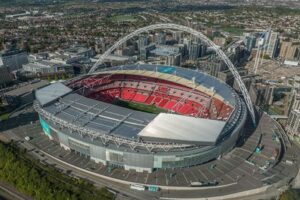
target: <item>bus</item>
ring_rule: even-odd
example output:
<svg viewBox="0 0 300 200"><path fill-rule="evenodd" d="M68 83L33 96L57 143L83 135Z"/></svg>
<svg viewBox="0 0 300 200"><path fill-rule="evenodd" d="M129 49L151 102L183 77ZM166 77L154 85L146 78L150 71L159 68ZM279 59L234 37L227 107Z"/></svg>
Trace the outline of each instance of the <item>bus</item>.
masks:
<svg viewBox="0 0 300 200"><path fill-rule="evenodd" d="M142 191L145 191L146 187L145 189L145 186L137 184L131 184L130 187L130 189Z"/></svg>
<svg viewBox="0 0 300 200"><path fill-rule="evenodd" d="M202 182L204 181L195 182L191 182L190 187L201 187L210 186L214 186L218 185L218 182L214 180L215 181Z"/></svg>

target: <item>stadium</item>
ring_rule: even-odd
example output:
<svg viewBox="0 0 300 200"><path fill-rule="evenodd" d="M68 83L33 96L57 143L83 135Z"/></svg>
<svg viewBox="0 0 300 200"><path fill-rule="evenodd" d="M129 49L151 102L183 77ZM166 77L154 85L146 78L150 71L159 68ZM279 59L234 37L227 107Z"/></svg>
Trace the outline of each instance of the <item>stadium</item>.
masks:
<svg viewBox="0 0 300 200"><path fill-rule="evenodd" d="M151 172L156 169L183 168L202 164L223 156L234 148L238 140L243 134L243 130L247 117L247 107L242 98L230 87L223 82L211 76L198 71L178 67L146 64L140 65L128 65L106 68L65 82L52 84L36 91L36 100L33 106L39 115L42 127L46 135L51 139L59 143L61 147L78 153L104 165L118 167L139 172Z"/></svg>

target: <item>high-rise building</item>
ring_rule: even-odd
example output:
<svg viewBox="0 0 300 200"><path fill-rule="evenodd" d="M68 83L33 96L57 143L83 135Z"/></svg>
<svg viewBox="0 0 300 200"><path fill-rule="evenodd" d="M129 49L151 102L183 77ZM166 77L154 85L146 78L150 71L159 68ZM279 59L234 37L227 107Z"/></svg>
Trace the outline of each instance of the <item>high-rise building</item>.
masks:
<svg viewBox="0 0 300 200"><path fill-rule="evenodd" d="M300 94L296 94L294 97L293 102L291 109L292 110L300 110Z"/></svg>
<svg viewBox="0 0 300 200"><path fill-rule="evenodd" d="M134 45L130 45L132 46L129 46L123 50L123 55L128 56L134 56L135 54L135 49Z"/></svg>
<svg viewBox="0 0 300 200"><path fill-rule="evenodd" d="M185 56L189 55L189 51L191 44L192 43L190 39L186 38L183 39L184 49L183 56Z"/></svg>
<svg viewBox="0 0 300 200"><path fill-rule="evenodd" d="M146 60L148 57L150 51L155 49L155 47L156 49L155 44L149 44L149 45L144 47L140 49L140 60Z"/></svg>
<svg viewBox="0 0 300 200"><path fill-rule="evenodd" d="M173 31L172 33L173 39L177 41L179 44L182 43L182 31Z"/></svg>
<svg viewBox="0 0 300 200"><path fill-rule="evenodd" d="M279 34L276 32L271 31L269 35L268 42L267 41L266 56L267 54L270 58L274 58L276 55L276 54L278 47L279 40L278 38Z"/></svg>
<svg viewBox="0 0 300 200"><path fill-rule="evenodd" d="M299 137L300 133L300 110L292 110L288 118L286 128L287 133L292 136L296 136Z"/></svg>
<svg viewBox="0 0 300 200"><path fill-rule="evenodd" d="M106 46L104 38L96 38L95 41L95 52L101 54L103 54L105 52L106 48Z"/></svg>
<svg viewBox="0 0 300 200"><path fill-rule="evenodd" d="M140 49L148 45L148 37L143 35L142 34L139 38L138 43L138 49Z"/></svg>
<svg viewBox="0 0 300 200"><path fill-rule="evenodd" d="M167 60L166 64L172 66L180 66L181 62L181 57L182 57L181 53L177 53L179 54L174 54L167 56Z"/></svg>
<svg viewBox="0 0 300 200"><path fill-rule="evenodd" d="M246 36L244 40L245 47L248 52L251 52L254 47L255 47L256 41L256 37L252 35L248 35L250 36Z"/></svg>
<svg viewBox="0 0 300 200"><path fill-rule="evenodd" d="M299 93L295 95L293 99L293 103L291 107L291 111L288 117L287 123L285 128L288 134L292 135L290 136L295 136L299 137L300 135L300 95Z"/></svg>
<svg viewBox="0 0 300 200"><path fill-rule="evenodd" d="M161 32L157 34L156 35L156 43L162 45L166 44L166 33L165 32Z"/></svg>
<svg viewBox="0 0 300 200"><path fill-rule="evenodd" d="M292 42L288 41L283 41L282 43L281 41L280 52L279 57L285 59L286 59L286 56L288 51L292 46Z"/></svg>
<svg viewBox="0 0 300 200"><path fill-rule="evenodd" d="M207 47L206 45L201 44L200 47L200 57L202 57L206 55Z"/></svg>
<svg viewBox="0 0 300 200"><path fill-rule="evenodd" d="M300 54L300 42L289 42L283 41L281 44L280 52L279 56L283 59L288 60L299 60Z"/></svg>
<svg viewBox="0 0 300 200"><path fill-rule="evenodd" d="M199 58L201 50L201 44L197 43L192 43L189 50L189 60L194 60L194 61L198 59L196 58Z"/></svg>
<svg viewBox="0 0 300 200"><path fill-rule="evenodd" d="M215 55L212 56L205 59L197 61L197 68L202 71L213 76L218 77L218 73L227 69L227 67L225 63L220 61L219 57L218 57Z"/></svg>

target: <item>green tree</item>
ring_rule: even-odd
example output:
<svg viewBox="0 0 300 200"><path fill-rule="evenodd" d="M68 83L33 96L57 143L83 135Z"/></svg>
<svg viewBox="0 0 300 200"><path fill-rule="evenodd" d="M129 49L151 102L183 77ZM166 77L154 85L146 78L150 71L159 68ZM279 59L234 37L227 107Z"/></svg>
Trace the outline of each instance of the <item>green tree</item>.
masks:
<svg viewBox="0 0 300 200"><path fill-rule="evenodd" d="M299 192L295 191L297 190L290 189L286 191L281 195L279 200L298 200L300 199L300 195Z"/></svg>
<svg viewBox="0 0 300 200"><path fill-rule="evenodd" d="M113 198L112 194L105 189L98 190L93 185L82 179L77 180L69 177L66 175L62 174L52 167L45 167L35 160L33 160L26 155L24 151L20 150L14 143L6 144L0 143L0 180L7 182L15 186L20 191L38 200L51 200L55 199L59 200L72 199L76 200L85 199L93 200L94 199L109 200Z"/></svg>

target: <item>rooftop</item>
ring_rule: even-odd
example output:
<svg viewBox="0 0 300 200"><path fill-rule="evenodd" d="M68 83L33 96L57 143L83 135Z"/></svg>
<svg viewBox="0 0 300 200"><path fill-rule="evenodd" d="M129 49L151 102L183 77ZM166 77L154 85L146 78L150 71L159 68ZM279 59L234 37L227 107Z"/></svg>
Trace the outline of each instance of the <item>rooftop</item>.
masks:
<svg viewBox="0 0 300 200"><path fill-rule="evenodd" d="M5 93L5 95L10 96L21 96L27 93L31 92L35 90L43 87L49 84L49 82L44 80L39 81L34 83L31 83L25 86L20 87L18 88Z"/></svg>

